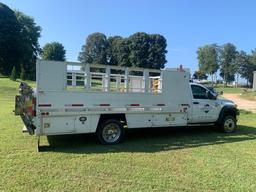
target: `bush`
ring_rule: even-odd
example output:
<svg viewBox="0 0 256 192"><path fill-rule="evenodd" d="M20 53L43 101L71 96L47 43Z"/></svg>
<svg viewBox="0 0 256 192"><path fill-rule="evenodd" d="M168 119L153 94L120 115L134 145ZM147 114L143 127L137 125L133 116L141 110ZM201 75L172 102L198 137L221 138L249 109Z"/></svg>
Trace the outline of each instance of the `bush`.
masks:
<svg viewBox="0 0 256 192"><path fill-rule="evenodd" d="M17 77L17 74L16 67L14 66L11 73L10 79L14 81L16 81Z"/></svg>

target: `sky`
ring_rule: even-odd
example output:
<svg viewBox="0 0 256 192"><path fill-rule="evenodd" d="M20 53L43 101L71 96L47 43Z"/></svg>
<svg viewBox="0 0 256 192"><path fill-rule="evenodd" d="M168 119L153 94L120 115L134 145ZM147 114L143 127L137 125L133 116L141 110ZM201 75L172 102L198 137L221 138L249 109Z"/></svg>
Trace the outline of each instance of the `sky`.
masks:
<svg viewBox="0 0 256 192"><path fill-rule="evenodd" d="M36 23L42 27L41 37L39 40L41 47L50 42L57 41L63 44L66 50L66 57L68 61L77 61L78 54L88 35L94 32L99 32L104 33L107 37L117 35L127 37L136 32L158 33L164 36L167 40L167 62L166 67L177 67L181 64L192 71L197 70L198 66L197 56L196 52L199 47L207 44L216 43L220 45L230 42L236 45L238 50L243 50L249 53L252 49L256 48L256 27L255 23L256 13L256 1L252 0L72 0L74 1L62 0L2 0L1 2L6 4L12 9L21 11L34 18Z"/></svg>

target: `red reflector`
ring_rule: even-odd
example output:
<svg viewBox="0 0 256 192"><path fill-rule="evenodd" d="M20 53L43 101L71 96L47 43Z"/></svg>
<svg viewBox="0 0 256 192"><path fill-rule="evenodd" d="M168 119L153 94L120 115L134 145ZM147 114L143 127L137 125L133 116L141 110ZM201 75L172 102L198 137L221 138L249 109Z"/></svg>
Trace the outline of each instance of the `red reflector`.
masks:
<svg viewBox="0 0 256 192"><path fill-rule="evenodd" d="M129 106L140 106L140 104L132 104Z"/></svg>
<svg viewBox="0 0 256 192"><path fill-rule="evenodd" d="M98 106L110 106L110 104L101 104Z"/></svg>
<svg viewBox="0 0 256 192"><path fill-rule="evenodd" d="M42 107L51 107L51 104L40 104L37 106Z"/></svg>
<svg viewBox="0 0 256 192"><path fill-rule="evenodd" d="M165 104L157 104L157 106L165 106Z"/></svg>

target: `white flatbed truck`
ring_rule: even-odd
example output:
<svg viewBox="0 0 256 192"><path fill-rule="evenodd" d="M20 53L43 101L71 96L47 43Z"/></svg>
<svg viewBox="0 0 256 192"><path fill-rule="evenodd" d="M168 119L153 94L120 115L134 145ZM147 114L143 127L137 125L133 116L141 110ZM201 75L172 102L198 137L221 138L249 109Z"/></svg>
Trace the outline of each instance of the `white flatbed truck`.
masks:
<svg viewBox="0 0 256 192"><path fill-rule="evenodd" d="M92 65L79 63L38 60L36 68L36 89L32 88L25 83L21 83L19 93L16 97L15 108L15 115L20 115L24 123L29 134L39 136L90 133L95 133L102 144L115 144L121 142L124 136L125 129L157 127L170 127L204 125L218 125L223 132L230 133L234 131L236 127L237 118L239 111L236 106L232 101L217 98L215 94L203 86L189 82L190 74L186 70L180 69L169 69L159 70L100 65Z"/></svg>

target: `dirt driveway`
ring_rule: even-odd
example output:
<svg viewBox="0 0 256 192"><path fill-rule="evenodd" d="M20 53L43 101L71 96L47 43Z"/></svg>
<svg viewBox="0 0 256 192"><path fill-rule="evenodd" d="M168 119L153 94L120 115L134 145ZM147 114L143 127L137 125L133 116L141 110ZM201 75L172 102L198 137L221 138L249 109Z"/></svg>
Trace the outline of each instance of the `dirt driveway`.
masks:
<svg viewBox="0 0 256 192"><path fill-rule="evenodd" d="M223 96L224 98L234 101L237 105L239 109L243 109L249 111L256 112L256 101L252 101L244 99L239 96L239 94L224 93Z"/></svg>

